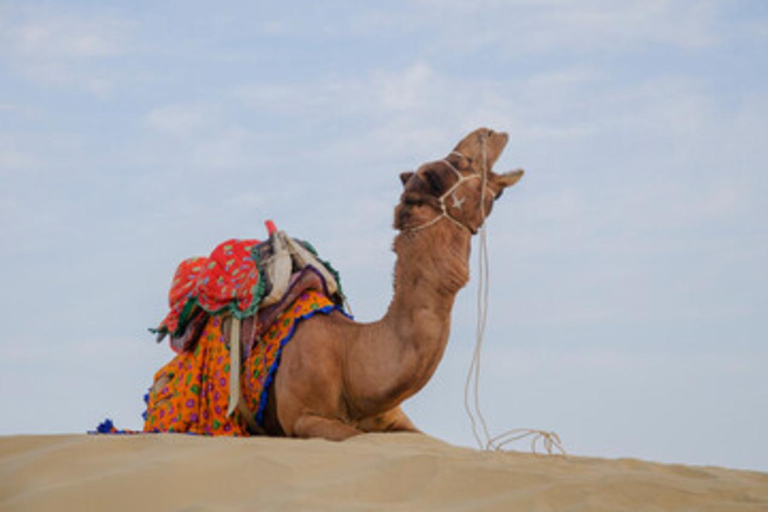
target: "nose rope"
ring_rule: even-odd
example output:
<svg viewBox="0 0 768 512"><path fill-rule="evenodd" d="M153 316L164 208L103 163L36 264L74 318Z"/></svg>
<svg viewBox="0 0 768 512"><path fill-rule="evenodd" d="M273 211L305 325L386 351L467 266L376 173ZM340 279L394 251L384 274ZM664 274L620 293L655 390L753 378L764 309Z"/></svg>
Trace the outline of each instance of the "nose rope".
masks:
<svg viewBox="0 0 768 512"><path fill-rule="evenodd" d="M490 270L487 240L485 198L488 172L487 159L487 134L484 134L482 142L483 179L480 205L481 225L479 229L478 270L479 277L477 299L476 342L465 385L464 402L465 409L470 419L473 434L480 449L487 451L501 451L509 444L527 438L531 438L531 451L537 454L537 445L540 440L546 454L551 454L557 451L564 455L568 455L557 433L536 429L524 428L512 429L494 437L490 435L488 426L480 408L479 399L479 388L481 364L481 354L487 320L489 301ZM483 441L478 430L478 425L482 429Z"/></svg>
<svg viewBox="0 0 768 512"><path fill-rule="evenodd" d="M487 320L487 314L489 298L489 286L487 243L487 233L484 222L486 214L484 206L485 190L484 186L481 193L480 210L482 224L479 230L480 239L478 249L478 286L476 304L477 317L476 322L476 341L465 384L464 397L464 406L471 422L473 436L481 449L488 449L488 442L491 438L488 427L479 405L479 382L481 362L481 354ZM483 176L487 175L487 160L486 149L487 137L483 137L482 150ZM484 443L478 431L478 424L482 429L482 433L486 442ZM470 390L472 390L472 399L470 399Z"/></svg>
<svg viewBox="0 0 768 512"><path fill-rule="evenodd" d="M465 384L464 406L471 423L473 435L480 449L486 451L503 451L507 445L527 438L531 438L531 451L537 454L537 447L540 443L545 452L550 455L556 452L566 456L568 455L557 432L526 428L512 429L492 437L480 407L479 390L482 347L487 321L489 302L490 268L485 220L488 213L485 208L488 175L487 148L488 134L484 132L481 146L483 168L481 174L474 173L470 176L464 176L446 159L442 160L458 177L458 181L438 198L440 207L440 214L423 224L404 230L404 232L416 232L427 228L446 218L473 234L479 234L478 266L479 280L477 298L476 342ZM481 188L480 208L481 224L474 230L451 215L445 202L446 198L454 194L463 183L472 179L482 179ZM454 197L454 206L460 208L464 200ZM465 156L454 150L451 154Z"/></svg>

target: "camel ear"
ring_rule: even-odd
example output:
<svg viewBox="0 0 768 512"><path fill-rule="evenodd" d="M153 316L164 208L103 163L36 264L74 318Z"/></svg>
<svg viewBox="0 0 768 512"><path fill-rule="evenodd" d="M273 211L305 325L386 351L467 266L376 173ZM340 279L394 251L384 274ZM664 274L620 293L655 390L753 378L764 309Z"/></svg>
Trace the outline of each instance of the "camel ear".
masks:
<svg viewBox="0 0 768 512"><path fill-rule="evenodd" d="M495 182L502 187L502 190L511 186L518 182L522 177L524 175L524 171L522 169L518 169L518 170L506 172L495 176L494 179Z"/></svg>
<svg viewBox="0 0 768 512"><path fill-rule="evenodd" d="M400 179L402 184L405 185L408 181L413 175L415 173L408 171L400 174Z"/></svg>

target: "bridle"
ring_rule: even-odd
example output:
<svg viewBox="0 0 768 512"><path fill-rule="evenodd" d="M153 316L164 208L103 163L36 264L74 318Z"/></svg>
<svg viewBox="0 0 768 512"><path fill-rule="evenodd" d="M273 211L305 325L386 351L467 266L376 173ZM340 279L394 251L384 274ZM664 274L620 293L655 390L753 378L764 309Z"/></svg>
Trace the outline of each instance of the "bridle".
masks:
<svg viewBox="0 0 768 512"><path fill-rule="evenodd" d="M465 385L464 398L464 406L471 422L473 434L481 450L503 450L505 446L516 441L528 438L532 438L532 452L536 453L537 442L541 442L548 454L552 454L557 451L568 456L557 433L536 429L514 429L492 437L485 419L480 409L479 388L481 353L487 322L490 277L487 238L485 202L488 191L494 197L494 192L488 186L489 169L487 163L487 147L488 133L482 134L482 173L473 172L471 176L463 176L447 159L441 160L455 172L459 179L455 184L439 197L440 214L428 222L403 231L412 232L425 229L446 218L473 234L479 233L478 250L478 273L476 342ZM460 208L464 200L456 197L455 193L464 182L473 179L482 179L480 203L481 224L475 229L451 215L445 202L447 197L452 196L455 207ZM463 157L459 152L452 152Z"/></svg>
<svg viewBox="0 0 768 512"><path fill-rule="evenodd" d="M457 191L462 184L470 180L479 179L483 180L484 190L487 189L494 195L487 184L487 169L485 170L486 174L482 175L476 172L469 176L465 176L452 164L446 159L439 161L445 163L458 176L458 181L438 198L440 214L425 223L404 230L404 232L416 232L427 228L435 224L444 218L448 219L462 228L467 230L473 235L478 232L478 228L473 228L450 214L446 201L449 196L453 199L453 207L461 209L462 205L466 198L461 198L456 195ZM485 217L484 204L486 195L481 193L480 207L483 211L483 221ZM454 151L450 154L453 154L464 157L460 152Z"/></svg>

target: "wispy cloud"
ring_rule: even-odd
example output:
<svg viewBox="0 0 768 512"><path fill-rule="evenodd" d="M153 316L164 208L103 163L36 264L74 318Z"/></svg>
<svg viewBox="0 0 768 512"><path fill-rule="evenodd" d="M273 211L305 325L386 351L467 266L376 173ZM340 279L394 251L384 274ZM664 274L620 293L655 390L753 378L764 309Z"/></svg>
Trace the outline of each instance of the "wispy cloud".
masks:
<svg viewBox="0 0 768 512"><path fill-rule="evenodd" d="M526 113L534 95L544 95L543 89L568 89L597 79L597 75L586 69L568 69L529 78L520 82L480 79L447 75L422 62L417 62L398 69L375 69L364 75L324 77L303 84L261 83L240 86L233 91L232 100L262 113L311 122L317 125L338 124L340 120L363 122L365 126L345 135L344 139L325 145L322 151L324 155L368 155L411 156L425 148L437 146L441 141L459 136L462 131L486 125L508 128L519 133L525 133L527 138L580 137L585 129L575 126L544 126L535 119L536 112Z"/></svg>
<svg viewBox="0 0 768 512"><path fill-rule="evenodd" d="M370 10L356 17L356 28L361 33L421 32L428 30L438 35L433 50L458 52L464 54L487 48L503 53L506 57L545 52L555 49L562 52L604 51L613 52L637 49L656 44L690 49L710 47L729 35L717 29L719 2L676 1L662 0L613 2L606 0L593 0L582 2L559 0L541 2L526 0L508 2L493 0L469 3L457 1L422 0L414 5L412 11L393 13L382 10ZM429 16L439 10L440 16Z"/></svg>
<svg viewBox="0 0 768 512"><path fill-rule="evenodd" d="M145 119L148 126L161 132L175 136L186 136L201 129L212 124L215 120L216 113L209 107L198 105L166 105L155 109L151 111L146 115Z"/></svg>
<svg viewBox="0 0 768 512"><path fill-rule="evenodd" d="M506 375L513 374L520 376L531 375L541 372L554 373L565 371L588 372L593 375L598 374L620 374L629 372L646 375L675 373L681 367L686 366L702 376L715 374L734 375L759 372L762 366L768 358L768 351L763 351L758 358L751 352L737 351L693 353L686 351L675 352L654 350L646 350L629 353L611 348L578 350L558 348L558 350L544 349L497 347L489 348L485 366L489 378L502 378Z"/></svg>
<svg viewBox="0 0 768 512"><path fill-rule="evenodd" d="M1 25L5 49L4 53L28 59L86 59L104 57L113 57L125 54L131 51L128 35L131 27L130 23L116 18L101 16L75 17L37 9L24 9Z"/></svg>
<svg viewBox="0 0 768 512"><path fill-rule="evenodd" d="M30 154L19 151L12 148L3 147L0 144L0 176L9 176L13 173L21 171L26 171L38 166L41 164L41 160Z"/></svg>
<svg viewBox="0 0 768 512"><path fill-rule="evenodd" d="M133 51L130 35L133 25L129 22L118 18L100 15L75 16L52 8L15 6L6 8L5 15L0 22L0 53L9 64L9 69L30 82L45 87L61 87L81 90L102 98L107 97L112 89L115 78L113 73L106 73L97 64L107 59L119 58Z"/></svg>

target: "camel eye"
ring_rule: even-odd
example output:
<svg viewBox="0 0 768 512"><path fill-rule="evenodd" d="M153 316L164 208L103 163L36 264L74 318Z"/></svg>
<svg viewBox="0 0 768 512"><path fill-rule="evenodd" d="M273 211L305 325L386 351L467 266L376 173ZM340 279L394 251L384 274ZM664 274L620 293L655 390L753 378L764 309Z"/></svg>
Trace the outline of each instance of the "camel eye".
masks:
<svg viewBox="0 0 768 512"><path fill-rule="evenodd" d="M403 203L407 206L419 206L423 204L423 200L419 197L418 196L409 194L404 197L403 198Z"/></svg>
<svg viewBox="0 0 768 512"><path fill-rule="evenodd" d="M433 192L440 192L442 185L440 178L435 171L424 171L424 177L427 182L431 188Z"/></svg>
<svg viewBox="0 0 768 512"><path fill-rule="evenodd" d="M415 199L407 199L404 201L407 206L419 207L418 206L423 206L423 202L419 200Z"/></svg>

